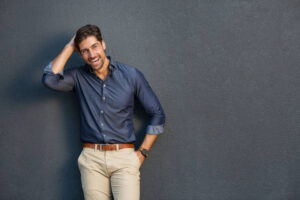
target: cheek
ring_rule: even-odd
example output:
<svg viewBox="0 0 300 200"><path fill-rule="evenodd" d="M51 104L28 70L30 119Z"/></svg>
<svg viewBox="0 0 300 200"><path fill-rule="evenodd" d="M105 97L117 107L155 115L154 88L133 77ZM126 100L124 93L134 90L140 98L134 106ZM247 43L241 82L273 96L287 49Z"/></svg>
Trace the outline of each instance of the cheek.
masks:
<svg viewBox="0 0 300 200"><path fill-rule="evenodd" d="M86 56L81 56L82 59L86 61L88 60L88 56L84 55Z"/></svg>
<svg viewBox="0 0 300 200"><path fill-rule="evenodd" d="M101 55L101 57L106 57L105 51L101 51L100 50L99 55Z"/></svg>

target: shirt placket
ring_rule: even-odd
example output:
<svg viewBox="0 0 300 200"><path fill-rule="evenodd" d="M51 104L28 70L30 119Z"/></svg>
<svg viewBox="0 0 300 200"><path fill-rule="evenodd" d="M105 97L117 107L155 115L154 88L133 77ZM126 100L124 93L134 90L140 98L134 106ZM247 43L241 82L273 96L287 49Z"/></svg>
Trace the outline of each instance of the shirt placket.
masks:
<svg viewBox="0 0 300 200"><path fill-rule="evenodd" d="M103 137L104 143L107 143L107 137L103 130L105 125L104 120L105 110L104 110L106 103L106 93L107 95L106 88L106 81L103 81L102 88L102 100L101 98L102 104L100 112L100 120L101 132Z"/></svg>

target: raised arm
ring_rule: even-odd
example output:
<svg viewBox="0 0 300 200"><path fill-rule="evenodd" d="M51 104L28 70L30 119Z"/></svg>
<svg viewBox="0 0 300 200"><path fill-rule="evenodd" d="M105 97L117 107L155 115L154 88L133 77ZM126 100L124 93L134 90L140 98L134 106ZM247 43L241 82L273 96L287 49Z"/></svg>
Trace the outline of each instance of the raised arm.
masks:
<svg viewBox="0 0 300 200"><path fill-rule="evenodd" d="M43 76L42 80L43 84L44 84L51 89L59 91L72 91L74 87L75 83L75 82L70 72L63 72L66 63L76 48L75 49L74 41L75 35L74 35L71 40L67 43L63 49L56 58L52 61L45 67Z"/></svg>
<svg viewBox="0 0 300 200"><path fill-rule="evenodd" d="M74 39L76 35L74 35L68 44L66 44L64 48L61 52L52 62L52 70L54 74L56 74L62 71L63 71L64 68L66 63L72 54L75 50Z"/></svg>

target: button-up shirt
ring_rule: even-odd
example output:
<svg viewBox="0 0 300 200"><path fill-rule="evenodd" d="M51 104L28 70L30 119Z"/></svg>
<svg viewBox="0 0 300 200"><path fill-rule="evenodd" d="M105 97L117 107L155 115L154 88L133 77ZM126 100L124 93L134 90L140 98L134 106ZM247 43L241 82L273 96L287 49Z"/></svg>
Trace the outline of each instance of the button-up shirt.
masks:
<svg viewBox="0 0 300 200"><path fill-rule="evenodd" d="M135 143L135 136L133 122L133 116L134 100L138 99L148 115L150 116L150 121L145 133L149 134L159 134L163 133L163 128L165 121L165 115L161 105L157 97L146 80L143 74L137 69L116 61L108 57L110 61L109 68L109 73L105 80L100 79L93 71L88 64L76 68L72 68L54 75L52 69L52 61L45 67L42 82L51 89L64 92L71 91L75 93L79 103L80 111L80 138L82 142L106 144L123 143Z"/></svg>

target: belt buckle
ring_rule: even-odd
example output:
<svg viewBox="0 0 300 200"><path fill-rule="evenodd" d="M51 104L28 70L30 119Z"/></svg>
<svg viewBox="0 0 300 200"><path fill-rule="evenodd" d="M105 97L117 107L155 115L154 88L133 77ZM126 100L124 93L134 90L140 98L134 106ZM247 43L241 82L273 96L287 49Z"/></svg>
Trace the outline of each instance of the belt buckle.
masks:
<svg viewBox="0 0 300 200"><path fill-rule="evenodd" d="M102 147L103 149L103 146L108 146L108 150L117 150L117 152L120 148L119 149L119 144L115 144L109 145L105 144L95 144L95 150L96 150L98 145L99 145L99 151L103 151Z"/></svg>
<svg viewBox="0 0 300 200"><path fill-rule="evenodd" d="M101 144L94 144L94 151L98 151L97 150L98 145L99 145ZM99 147L100 150L100 146Z"/></svg>
<svg viewBox="0 0 300 200"><path fill-rule="evenodd" d="M97 148L98 146L99 145L99 149L101 152L102 150L102 144L98 144L95 144L94 149L95 151L98 150Z"/></svg>

